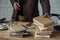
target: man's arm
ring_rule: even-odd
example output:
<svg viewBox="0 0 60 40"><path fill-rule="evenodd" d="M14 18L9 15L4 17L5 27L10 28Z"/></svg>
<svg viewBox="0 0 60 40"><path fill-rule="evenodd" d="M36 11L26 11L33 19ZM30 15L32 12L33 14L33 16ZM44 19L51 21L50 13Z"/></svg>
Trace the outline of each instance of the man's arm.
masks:
<svg viewBox="0 0 60 40"><path fill-rule="evenodd" d="M49 0L40 0L40 1L42 8L43 13L43 17L50 18L50 4Z"/></svg>
<svg viewBox="0 0 60 40"><path fill-rule="evenodd" d="M18 2L20 0L10 0L11 3L13 7L13 10L12 19L10 20L14 21L18 20L17 17L17 12L20 8L19 9L20 6Z"/></svg>

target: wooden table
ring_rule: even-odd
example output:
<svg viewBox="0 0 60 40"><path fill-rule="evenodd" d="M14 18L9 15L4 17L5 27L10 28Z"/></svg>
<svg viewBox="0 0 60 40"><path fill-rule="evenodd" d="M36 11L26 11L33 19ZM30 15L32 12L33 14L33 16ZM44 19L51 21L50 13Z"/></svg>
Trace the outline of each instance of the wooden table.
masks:
<svg viewBox="0 0 60 40"><path fill-rule="evenodd" d="M12 37L8 34L10 34L10 29L8 30L0 31L0 40L60 40L60 33L56 33L58 34L55 33L55 34L56 36L52 38L35 38L34 35L35 29L33 28L37 26L33 25L32 25L30 29L28 29L33 35L32 36L28 36L23 38L17 37ZM18 24L17 25L12 27L12 25L9 26L9 24L5 25L9 28L10 27L14 29L23 29L21 28L26 29L21 25L23 24L27 24L24 22L17 22Z"/></svg>

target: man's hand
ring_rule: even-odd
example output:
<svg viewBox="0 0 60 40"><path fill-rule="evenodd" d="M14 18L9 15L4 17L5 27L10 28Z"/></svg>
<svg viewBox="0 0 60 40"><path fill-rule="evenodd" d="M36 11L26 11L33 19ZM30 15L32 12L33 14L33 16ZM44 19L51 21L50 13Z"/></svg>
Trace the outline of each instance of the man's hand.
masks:
<svg viewBox="0 0 60 40"><path fill-rule="evenodd" d="M45 13L44 13L43 17L46 18L47 18L51 19L49 14L47 12Z"/></svg>
<svg viewBox="0 0 60 40"><path fill-rule="evenodd" d="M19 3L15 2L13 5L15 10L19 10L20 8L20 7Z"/></svg>

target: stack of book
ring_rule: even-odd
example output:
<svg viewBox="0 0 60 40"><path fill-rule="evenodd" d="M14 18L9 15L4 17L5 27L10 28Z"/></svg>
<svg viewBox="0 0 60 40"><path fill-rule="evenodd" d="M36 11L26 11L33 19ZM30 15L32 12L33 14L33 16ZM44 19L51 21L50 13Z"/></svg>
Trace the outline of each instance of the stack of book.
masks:
<svg viewBox="0 0 60 40"><path fill-rule="evenodd" d="M40 17L42 16L37 16L39 17L35 17L33 20L33 23L38 26L36 28L35 35L33 36L38 37L46 37L50 38L54 30L54 26L53 28L54 24L54 23L51 19Z"/></svg>
<svg viewBox="0 0 60 40"><path fill-rule="evenodd" d="M27 28L22 27L24 26L18 25L13 27L8 27L9 29L9 35L13 37L24 37L30 34L29 33L26 29Z"/></svg>
<svg viewBox="0 0 60 40"><path fill-rule="evenodd" d="M16 36L23 37L29 35L29 34L26 30L22 29L23 30L15 30L10 32L10 36Z"/></svg>

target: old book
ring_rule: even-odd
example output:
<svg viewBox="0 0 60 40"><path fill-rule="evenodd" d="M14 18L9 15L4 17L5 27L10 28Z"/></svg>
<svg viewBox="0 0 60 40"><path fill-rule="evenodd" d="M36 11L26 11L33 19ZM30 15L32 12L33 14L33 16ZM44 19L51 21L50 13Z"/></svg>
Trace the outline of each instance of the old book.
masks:
<svg viewBox="0 0 60 40"><path fill-rule="evenodd" d="M10 36L18 36L23 37L24 35L28 35L28 33L21 32L21 33L12 32L11 31Z"/></svg>
<svg viewBox="0 0 60 40"><path fill-rule="evenodd" d="M38 27L35 27L41 31L46 31L47 29L47 31L55 29L54 28L54 24L50 25L46 27L42 27L42 26L35 23L35 25Z"/></svg>
<svg viewBox="0 0 60 40"><path fill-rule="evenodd" d="M52 34L53 31L41 31L43 32L39 32L39 34Z"/></svg>
<svg viewBox="0 0 60 40"><path fill-rule="evenodd" d="M46 27L55 23L50 19L41 17L42 16L38 16L38 17L33 18L33 21L37 24L43 27Z"/></svg>
<svg viewBox="0 0 60 40"><path fill-rule="evenodd" d="M39 32L35 31L34 37L39 38L41 37L50 38L50 35L46 34L39 34L37 33Z"/></svg>
<svg viewBox="0 0 60 40"><path fill-rule="evenodd" d="M23 37L30 34L24 29L17 30L11 29L9 34L11 35L9 36L21 37Z"/></svg>
<svg viewBox="0 0 60 40"><path fill-rule="evenodd" d="M43 38L41 37L46 38L50 38L50 35L45 35L43 36L39 35L35 35L36 38Z"/></svg>
<svg viewBox="0 0 60 40"><path fill-rule="evenodd" d="M51 33L55 30L54 29L52 26L54 25L50 25L50 27L49 25L47 29L47 26L45 29L41 28L39 30L40 25L38 28L37 26L35 31L37 31L37 33L44 34L53 34Z"/></svg>
<svg viewBox="0 0 60 40"><path fill-rule="evenodd" d="M35 33L36 32L40 34L52 34L53 31L52 30L48 31L39 31L41 30L36 29Z"/></svg>

